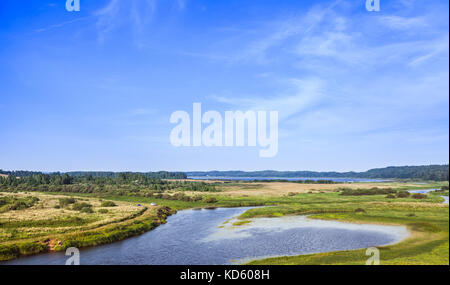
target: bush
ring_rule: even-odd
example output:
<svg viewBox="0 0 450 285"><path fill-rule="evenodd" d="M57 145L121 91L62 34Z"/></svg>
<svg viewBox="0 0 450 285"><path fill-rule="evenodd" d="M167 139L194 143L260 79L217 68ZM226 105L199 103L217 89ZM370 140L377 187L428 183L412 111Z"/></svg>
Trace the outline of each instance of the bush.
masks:
<svg viewBox="0 0 450 285"><path fill-rule="evenodd" d="M18 201L16 202L15 202L9 206L9 209L12 210L20 210L28 208L26 203L22 201Z"/></svg>
<svg viewBox="0 0 450 285"><path fill-rule="evenodd" d="M192 197L191 200L195 202L197 201L201 201L203 199L202 196L198 195L196 195Z"/></svg>
<svg viewBox="0 0 450 285"><path fill-rule="evenodd" d="M21 210L29 208L35 205L39 200L37 197L26 197L22 198L10 197L5 197L0 199L0 207L5 206L2 210L2 212L6 211L15 210Z"/></svg>
<svg viewBox="0 0 450 285"><path fill-rule="evenodd" d="M217 199L213 197L207 197L207 198L203 200L207 203L216 203L217 201Z"/></svg>
<svg viewBox="0 0 450 285"><path fill-rule="evenodd" d="M105 201L101 203L101 207L113 207L117 206L114 202L110 201Z"/></svg>
<svg viewBox="0 0 450 285"><path fill-rule="evenodd" d="M374 187L370 189L357 189L341 188L342 191L340 195L347 196L352 196L371 195L379 195L392 194L397 193L397 191L390 188L380 189L376 187Z"/></svg>
<svg viewBox="0 0 450 285"><path fill-rule="evenodd" d="M293 192L289 192L288 195L289 196L294 196L297 194Z"/></svg>
<svg viewBox="0 0 450 285"><path fill-rule="evenodd" d="M108 213L108 210L106 209L99 209L98 212L103 214Z"/></svg>
<svg viewBox="0 0 450 285"><path fill-rule="evenodd" d="M80 212L83 213L94 213L94 212L91 207L84 207L82 208L81 208Z"/></svg>
<svg viewBox="0 0 450 285"><path fill-rule="evenodd" d="M356 214L357 213L361 213L359 212L364 213L367 212L365 210L361 208L359 208L355 209Z"/></svg>
<svg viewBox="0 0 450 285"><path fill-rule="evenodd" d="M420 193L416 193L412 195L412 198L417 199L423 199L427 198L427 195Z"/></svg>
<svg viewBox="0 0 450 285"><path fill-rule="evenodd" d="M73 204L72 209L78 211L80 211L85 208L90 208L93 206L87 203L83 202L81 203L77 203Z"/></svg>
<svg viewBox="0 0 450 285"><path fill-rule="evenodd" d="M392 194L388 194L386 197L386 198L390 198L391 199L396 198L396 196Z"/></svg>
<svg viewBox="0 0 450 285"><path fill-rule="evenodd" d="M410 193L406 191L402 191L402 192L397 193L397 197L400 198L407 198L411 195Z"/></svg>
<svg viewBox="0 0 450 285"><path fill-rule="evenodd" d="M69 205L69 204L73 204L77 201L73 198L61 198L59 199L60 207L65 207Z"/></svg>

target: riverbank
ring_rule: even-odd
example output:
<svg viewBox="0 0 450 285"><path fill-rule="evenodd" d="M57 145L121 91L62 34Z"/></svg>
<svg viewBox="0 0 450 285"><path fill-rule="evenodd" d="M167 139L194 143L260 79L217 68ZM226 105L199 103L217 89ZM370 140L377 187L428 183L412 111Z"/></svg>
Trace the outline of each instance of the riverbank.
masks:
<svg viewBox="0 0 450 285"><path fill-rule="evenodd" d="M411 236L397 244L379 247L380 253L380 264L449 264L449 216L448 205L438 203L401 201L391 202L374 201L363 200L344 203L337 203L331 208L325 209L321 203L311 203L297 207L285 208L276 208L252 209L241 215L242 220L254 217L291 215L308 213L310 218L329 220L335 220L354 223L367 223L393 225L405 225L411 233ZM277 257L251 261L248 265L264 265L279 264L302 265L364 264L365 250L358 250L340 251L305 255Z"/></svg>
<svg viewBox="0 0 450 285"><path fill-rule="evenodd" d="M139 205L119 202L110 202L96 198L75 197L64 208L60 204L68 199L66 195L51 195L40 193L7 193L2 194L1 198L12 197L18 199L26 197L35 197L39 202L34 206L16 211L6 211L0 214L1 227L0 234L0 262L16 258L40 253L65 250L70 247L87 247L110 243L141 234L152 229L165 222L165 219L176 211L164 206ZM75 205L85 205L88 210L75 210Z"/></svg>

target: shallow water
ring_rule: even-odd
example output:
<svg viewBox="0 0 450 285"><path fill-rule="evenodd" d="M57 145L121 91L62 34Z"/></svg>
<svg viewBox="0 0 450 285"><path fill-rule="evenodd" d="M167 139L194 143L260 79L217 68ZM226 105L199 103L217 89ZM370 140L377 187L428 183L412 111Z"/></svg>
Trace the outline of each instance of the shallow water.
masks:
<svg viewBox="0 0 450 285"><path fill-rule="evenodd" d="M391 244L399 241L409 235L406 227L396 226L366 225L308 219L304 216L296 216L277 218L264 218L252 219L250 224L239 226L231 226L234 218L250 208L218 208L213 210L188 210L180 211L167 219L167 223L139 236L106 245L80 250L81 264L232 264L263 257L291 255L363 248ZM60 252L26 257L6 262L1 264L56 264L63 265L68 257ZM362 265L367 257L362 256Z"/></svg>

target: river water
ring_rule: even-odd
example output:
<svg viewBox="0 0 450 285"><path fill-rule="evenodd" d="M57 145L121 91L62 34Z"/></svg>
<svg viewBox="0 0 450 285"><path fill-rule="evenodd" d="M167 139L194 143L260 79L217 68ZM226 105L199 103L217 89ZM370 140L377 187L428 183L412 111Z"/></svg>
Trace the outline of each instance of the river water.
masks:
<svg viewBox="0 0 450 285"><path fill-rule="evenodd" d="M240 208L224 208L180 211L176 214L168 217L167 223L141 235L110 244L96 247L80 249L80 264L127 264L190 265L201 264L205 265L241 263L248 260L266 257L303 254L364 248L395 243L410 235L405 226L396 226L369 225L317 220L302 216L293 216L277 218L265 218L251 219L251 223L239 226L232 225L238 215L250 208ZM64 265L67 258L62 251L21 258L2 263L3 264L45 264ZM367 256L361 256L361 265L365 262Z"/></svg>

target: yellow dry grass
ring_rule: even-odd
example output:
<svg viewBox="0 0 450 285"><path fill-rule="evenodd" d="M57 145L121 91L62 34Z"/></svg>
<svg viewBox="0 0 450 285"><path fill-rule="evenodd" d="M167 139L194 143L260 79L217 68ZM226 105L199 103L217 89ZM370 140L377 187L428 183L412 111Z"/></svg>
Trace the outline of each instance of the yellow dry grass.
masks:
<svg viewBox="0 0 450 285"><path fill-rule="evenodd" d="M50 220L49 221L59 220L67 218L79 217L88 222L81 225L61 226L47 226L21 227L16 229L14 233L8 228L0 228L0 243L16 240L15 236L19 236L24 239L49 235L69 233L79 230L86 230L93 229L125 220L132 217L144 208L140 207L135 204L129 202L113 201L118 206L112 207L101 207L102 200L96 198L74 197L77 202L84 202L92 205L93 213L83 213L72 210L72 205L58 209L54 207L59 204L59 198L67 198L67 196L61 195L54 195L34 192L32 193L1 193L2 196L9 196L22 197L31 196L39 198L39 202L29 208L21 210L12 210L0 214L0 222L26 222ZM146 212L153 213L154 207L147 205L144 206L150 209ZM99 209L107 209L108 213L100 213Z"/></svg>
<svg viewBox="0 0 450 285"><path fill-rule="evenodd" d="M46 219L61 218L65 216L91 217L94 215L102 221L122 218L134 213L142 208L127 202L115 202L117 206L105 208L109 212L106 214L101 214L97 212L101 208L101 200L97 198L87 198L73 197L79 202L85 202L91 204L95 214L83 213L72 210L70 207L58 209L54 208L59 202L59 198L67 198L67 196L61 195L50 195L39 193L33 193L29 194L23 193L4 193L5 196L12 195L10 196L20 197L33 196L39 198L40 201L30 208L17 211L9 211L4 213L0 213L0 220L18 221L25 220L41 220Z"/></svg>
<svg viewBox="0 0 450 285"><path fill-rule="evenodd" d="M233 196L236 195L240 196L244 195L253 196L284 196L290 193L306 193L311 192L315 193L320 192L327 192L338 191L339 188L366 189L374 187L383 188L388 188L388 185L381 185L378 183L350 183L328 184L305 184L285 182L258 182L256 183L243 183L236 185L229 186L225 184L217 187L223 191L213 194L224 195L229 195Z"/></svg>

